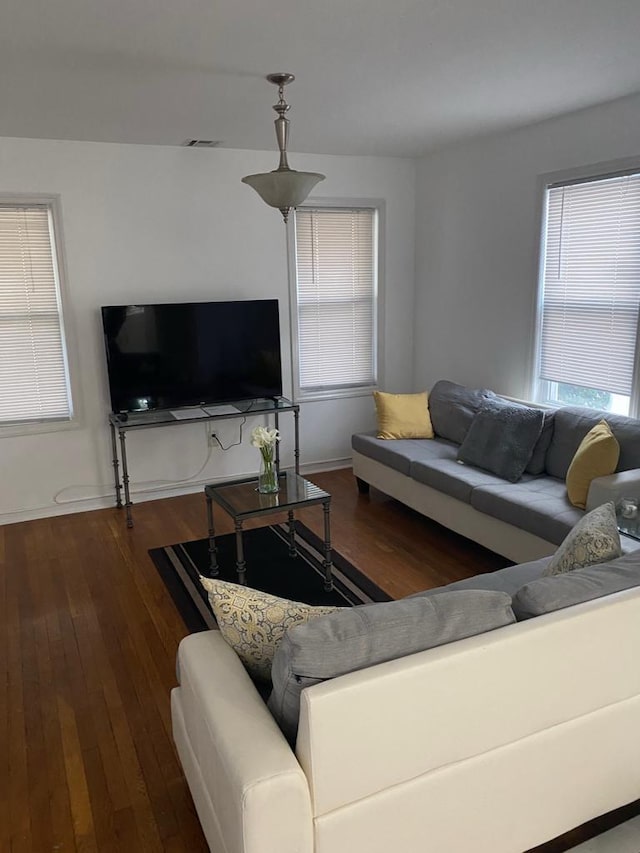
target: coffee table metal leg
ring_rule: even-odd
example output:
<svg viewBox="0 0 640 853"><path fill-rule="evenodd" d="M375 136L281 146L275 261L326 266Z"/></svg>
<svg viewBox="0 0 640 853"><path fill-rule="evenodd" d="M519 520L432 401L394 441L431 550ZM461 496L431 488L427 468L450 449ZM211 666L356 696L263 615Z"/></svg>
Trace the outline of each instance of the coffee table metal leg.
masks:
<svg viewBox="0 0 640 853"><path fill-rule="evenodd" d="M324 554L325 558L323 566L325 571L325 580L324 587L327 592L333 589L332 564L332 554L330 530L330 498L323 502L324 524Z"/></svg>
<svg viewBox="0 0 640 853"><path fill-rule="evenodd" d="M246 585L246 564L244 559L243 542L243 529L241 520L236 520L235 523L236 545L236 564L239 584Z"/></svg>
<svg viewBox="0 0 640 853"><path fill-rule="evenodd" d="M298 553L295 540L295 534L296 530L295 525L294 511L289 509L288 514L288 522L289 544L289 557L296 557Z"/></svg>
<svg viewBox="0 0 640 853"><path fill-rule="evenodd" d="M217 560L217 550L215 542L215 535L212 499L206 494L206 501L208 525L208 543L209 565L209 576L214 577L219 574L219 568Z"/></svg>

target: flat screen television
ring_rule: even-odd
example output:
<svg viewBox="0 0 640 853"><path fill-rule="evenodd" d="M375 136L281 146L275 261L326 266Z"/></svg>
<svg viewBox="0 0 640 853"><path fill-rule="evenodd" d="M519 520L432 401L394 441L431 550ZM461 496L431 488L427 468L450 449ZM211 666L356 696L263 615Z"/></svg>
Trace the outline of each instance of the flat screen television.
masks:
<svg viewBox="0 0 640 853"><path fill-rule="evenodd" d="M202 404L206 405L282 395L282 386L278 300L259 300L116 306L101 307L112 410L117 413L176 408Z"/></svg>

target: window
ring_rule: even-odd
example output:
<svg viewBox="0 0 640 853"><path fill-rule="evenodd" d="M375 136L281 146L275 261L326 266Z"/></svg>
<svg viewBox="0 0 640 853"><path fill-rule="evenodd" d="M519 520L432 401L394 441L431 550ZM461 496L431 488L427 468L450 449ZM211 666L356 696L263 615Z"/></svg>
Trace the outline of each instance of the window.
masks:
<svg viewBox="0 0 640 853"><path fill-rule="evenodd" d="M542 402L583 405L625 414L637 411L636 379L638 324L640 297L640 171L547 186L541 260L541 285L535 398Z"/></svg>
<svg viewBox="0 0 640 853"><path fill-rule="evenodd" d="M54 236L52 204L12 204L0 202L0 426L22 425L70 419L73 415L64 335L58 268Z"/></svg>
<svg viewBox="0 0 640 853"><path fill-rule="evenodd" d="M297 210L294 217L295 239L295 287L293 303L294 349L298 351L294 362L296 394L306 398L352 394L375 386L377 379L377 282L378 209L369 207L304 207Z"/></svg>

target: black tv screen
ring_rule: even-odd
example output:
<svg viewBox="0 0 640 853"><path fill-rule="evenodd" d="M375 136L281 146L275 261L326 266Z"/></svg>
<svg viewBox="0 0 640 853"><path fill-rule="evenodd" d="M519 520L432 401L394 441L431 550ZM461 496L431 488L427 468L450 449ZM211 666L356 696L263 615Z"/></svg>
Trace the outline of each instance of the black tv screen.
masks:
<svg viewBox="0 0 640 853"><path fill-rule="evenodd" d="M281 396L282 387L278 302L274 299L261 300L116 306L105 306L101 308L106 350L111 404L113 412L129 412Z"/></svg>

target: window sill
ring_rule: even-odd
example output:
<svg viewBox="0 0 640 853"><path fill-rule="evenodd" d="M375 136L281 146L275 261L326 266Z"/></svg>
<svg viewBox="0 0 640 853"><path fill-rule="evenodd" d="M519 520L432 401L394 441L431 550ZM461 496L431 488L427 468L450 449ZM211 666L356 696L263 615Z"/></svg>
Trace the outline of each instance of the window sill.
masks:
<svg viewBox="0 0 640 853"><path fill-rule="evenodd" d="M76 418L71 420L59 421L24 422L4 425L0 425L0 438L24 436L41 434L58 432L77 429L81 427L80 421Z"/></svg>

